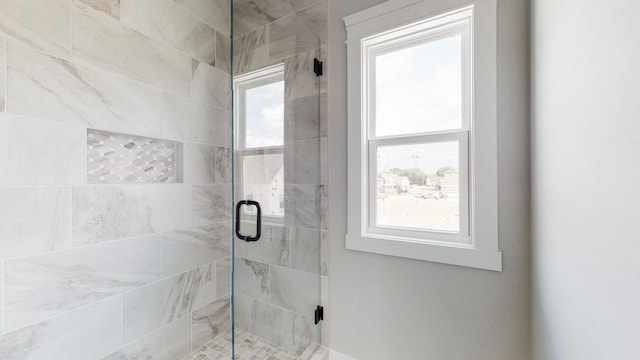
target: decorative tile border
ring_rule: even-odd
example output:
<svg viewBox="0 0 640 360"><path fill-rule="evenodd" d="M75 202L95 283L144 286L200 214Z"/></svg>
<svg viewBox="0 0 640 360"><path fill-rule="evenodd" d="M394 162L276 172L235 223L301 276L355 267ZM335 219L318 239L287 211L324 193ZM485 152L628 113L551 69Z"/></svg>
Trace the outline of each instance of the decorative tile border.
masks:
<svg viewBox="0 0 640 360"><path fill-rule="evenodd" d="M143 183L175 183L182 182L182 160L183 144L175 142L153 138L88 129L87 134L87 173L88 183L92 184Z"/></svg>

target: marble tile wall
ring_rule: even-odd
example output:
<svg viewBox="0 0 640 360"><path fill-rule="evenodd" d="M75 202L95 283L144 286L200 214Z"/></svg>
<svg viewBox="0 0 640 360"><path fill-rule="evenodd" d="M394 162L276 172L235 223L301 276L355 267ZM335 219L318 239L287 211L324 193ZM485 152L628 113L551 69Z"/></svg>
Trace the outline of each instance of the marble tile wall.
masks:
<svg viewBox="0 0 640 360"><path fill-rule="evenodd" d="M225 0L0 0L0 220L0 359L178 359L229 328L230 308L230 187L231 129L229 1ZM98 184L88 174L87 129L127 134L183 144L189 160L174 183L158 183L106 180Z"/></svg>
<svg viewBox="0 0 640 360"><path fill-rule="evenodd" d="M234 73L242 74L280 63L285 65L285 143L284 152L285 174L285 214L282 225L263 225L263 237L256 243L245 243L236 239L235 248L235 320L238 327L262 338L292 353L300 355L311 342L327 341L328 323L315 327L313 315L316 305L323 304L327 314L328 284L326 218L328 192L326 174L327 131L326 110L326 82L313 73L313 58L326 59L326 0L235 0L234 5Z"/></svg>

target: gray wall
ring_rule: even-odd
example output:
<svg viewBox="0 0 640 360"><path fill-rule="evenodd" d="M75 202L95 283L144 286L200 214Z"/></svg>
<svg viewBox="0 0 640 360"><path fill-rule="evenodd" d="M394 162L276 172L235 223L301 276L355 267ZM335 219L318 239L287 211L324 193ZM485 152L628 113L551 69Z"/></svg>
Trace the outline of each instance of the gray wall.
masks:
<svg viewBox="0 0 640 360"><path fill-rule="evenodd" d="M229 247L230 156L229 11L225 1L189 0L4 0L0 2L0 144L0 259L3 268L2 327L0 339L0 359L126 359L133 358L178 359L229 327ZM94 164L87 162L87 154L99 157L100 151L87 151L87 128L172 140L184 146L183 182L130 184L110 175L106 184L91 184L87 172ZM104 163L110 174L121 173L117 158Z"/></svg>
<svg viewBox="0 0 640 360"><path fill-rule="evenodd" d="M529 350L529 300L530 294L529 223L528 34L528 2L520 0L498 0L498 45L499 225L500 245L504 258L504 270L500 273L344 250L347 217L346 208L346 53L343 17L381 2L376 0L329 0L329 102L330 218L330 276L331 348L359 359L373 360L378 359L527 359Z"/></svg>
<svg viewBox="0 0 640 360"><path fill-rule="evenodd" d="M640 36L640 24L637 20L640 4L637 0L621 0L608 2L567 0L561 2L550 0L534 0L533 5L533 120L533 193L534 359L636 359L640 353L640 306L640 286L638 224L640 209L640 173L637 156L640 151L638 114L640 110L640 69L638 65Z"/></svg>

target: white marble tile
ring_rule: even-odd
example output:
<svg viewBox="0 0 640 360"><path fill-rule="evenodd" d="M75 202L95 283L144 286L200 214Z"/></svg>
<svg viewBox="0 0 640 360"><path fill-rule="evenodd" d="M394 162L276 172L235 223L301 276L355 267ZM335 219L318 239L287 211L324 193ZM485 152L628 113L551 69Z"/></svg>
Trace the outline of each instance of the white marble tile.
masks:
<svg viewBox="0 0 640 360"><path fill-rule="evenodd" d="M322 242L321 230L289 227L287 229L291 243L291 268L300 270L316 274L320 274L322 270L321 263L321 256Z"/></svg>
<svg viewBox="0 0 640 360"><path fill-rule="evenodd" d="M7 112L22 115L79 123L92 128L156 137L161 137L163 124L167 122L168 116L161 91L99 70L75 64L38 53L22 47L8 45Z"/></svg>
<svg viewBox="0 0 640 360"><path fill-rule="evenodd" d="M121 0L77 0L91 7L96 10L100 11L116 19L120 20L121 6Z"/></svg>
<svg viewBox="0 0 640 360"><path fill-rule="evenodd" d="M192 66L192 70L193 76L191 88L193 98L199 101L227 110L231 110L231 82L229 74L200 61L194 60Z"/></svg>
<svg viewBox="0 0 640 360"><path fill-rule="evenodd" d="M215 65L216 40L216 31L211 27L195 17L188 11L171 0L128 0L122 3L121 22L149 37L164 43L204 62Z"/></svg>
<svg viewBox="0 0 640 360"><path fill-rule="evenodd" d="M60 316L6 334L0 338L0 357L4 360L22 360L26 359L41 360L64 359L96 359L117 349L121 344L121 297L113 297L64 314Z"/></svg>
<svg viewBox="0 0 640 360"><path fill-rule="evenodd" d="M160 235L142 237L40 255L5 261L5 330L15 329L65 312L73 309L149 283L160 278Z"/></svg>
<svg viewBox="0 0 640 360"><path fill-rule="evenodd" d="M303 316L273 305L259 301L255 301L253 305L252 314L252 320L253 322L251 331L258 336L263 338L271 342L284 350L298 354L302 354L315 338L315 326L312 318Z"/></svg>
<svg viewBox="0 0 640 360"><path fill-rule="evenodd" d="M214 222L223 221L228 221L231 217L231 188L228 183L223 185L213 185L193 186L193 198L192 202L193 210L193 226L197 226L208 225Z"/></svg>
<svg viewBox="0 0 640 360"><path fill-rule="evenodd" d="M215 152L215 182L219 184L227 184L231 183L232 177L231 171L232 165L231 163L232 159L232 153L230 148L222 147L216 147Z"/></svg>
<svg viewBox="0 0 640 360"><path fill-rule="evenodd" d="M0 258L4 259L69 248L71 247L71 188L0 188L0 234Z"/></svg>
<svg viewBox="0 0 640 360"><path fill-rule="evenodd" d="M181 359L190 353L191 347L191 320L189 316L185 316L134 342L129 344L123 348L101 359L104 360L139 360L143 359L164 360L174 360Z"/></svg>
<svg viewBox="0 0 640 360"><path fill-rule="evenodd" d="M326 105L326 94L321 94L292 100L286 102L286 124L288 124L288 140L292 141L316 139L324 137L327 137L327 124L322 115L325 115L322 110Z"/></svg>
<svg viewBox="0 0 640 360"><path fill-rule="evenodd" d="M317 229L321 228L321 186L315 185L293 184L285 184L285 224L289 226Z"/></svg>
<svg viewBox="0 0 640 360"><path fill-rule="evenodd" d="M0 185L73 185L83 183L84 175L84 151L85 147L84 138L84 128L76 125L54 121L40 120L0 114L0 169Z"/></svg>
<svg viewBox="0 0 640 360"><path fill-rule="evenodd" d="M285 143L285 152L284 156L285 166L285 182L297 184L320 184L321 178L321 156L320 152L321 148L320 139L289 141Z"/></svg>
<svg viewBox="0 0 640 360"><path fill-rule="evenodd" d="M5 91L6 83L6 79L7 45L6 41L0 40L0 112L4 112L5 110L6 96Z"/></svg>
<svg viewBox="0 0 640 360"><path fill-rule="evenodd" d="M225 297L217 300L206 306L200 309L195 310L192 314L192 345L194 349L203 345L208 341L230 329L230 316L231 306L229 297Z"/></svg>
<svg viewBox="0 0 640 360"><path fill-rule="evenodd" d="M251 327L252 305L254 301L251 297L236 293L234 296L234 327L247 331L249 331Z"/></svg>
<svg viewBox="0 0 640 360"><path fill-rule="evenodd" d="M301 12L289 15L269 24L269 56L271 61L279 61L294 56L298 53L319 47L321 43L321 39L314 31L316 25L313 20L325 19L316 14L316 5ZM326 20L324 24L326 28Z"/></svg>
<svg viewBox="0 0 640 360"><path fill-rule="evenodd" d="M70 0L3 0L0 9L0 38L10 40L59 57L70 58L70 35L71 27Z"/></svg>
<svg viewBox="0 0 640 360"><path fill-rule="evenodd" d="M237 0L233 2L234 19L233 28L235 36L244 34L269 23L275 20L283 17L293 12L288 0L266 0L262 1L248 0Z"/></svg>
<svg viewBox="0 0 640 360"><path fill-rule="evenodd" d="M216 52L215 67L227 73L230 73L231 65L231 40L227 35L217 32L216 35Z"/></svg>
<svg viewBox="0 0 640 360"><path fill-rule="evenodd" d="M231 141L231 132L230 127L232 120L231 112L230 111L196 101L189 98L175 95L165 92L164 99L167 114L164 126L163 137L181 140L185 142L193 142L226 147L230 147Z"/></svg>
<svg viewBox="0 0 640 360"><path fill-rule="evenodd" d="M208 265L128 292L123 295L123 338L125 343L135 340L149 333L186 315L195 309L203 307L216 299L216 277L214 265Z"/></svg>
<svg viewBox="0 0 640 360"><path fill-rule="evenodd" d="M182 6L194 15L215 29L228 37L230 32L230 15L229 0L172 0L176 3Z"/></svg>
<svg viewBox="0 0 640 360"><path fill-rule="evenodd" d="M262 223L262 235L259 241L255 242L248 242L235 238L235 253L237 257L260 262L285 266L289 266L290 250L290 238L288 233L282 225L270 225Z"/></svg>
<svg viewBox="0 0 640 360"><path fill-rule="evenodd" d="M235 287L234 290L241 294L265 301L269 301L270 295L270 278L269 265L267 264L236 257L236 261L234 263L234 283Z"/></svg>
<svg viewBox="0 0 640 360"><path fill-rule="evenodd" d="M278 266L272 266L270 276L270 301L271 303L302 314L311 313L320 302L320 275Z"/></svg>
<svg viewBox="0 0 640 360"><path fill-rule="evenodd" d="M159 184L161 185L90 186L73 188L72 194L73 208L72 222L73 230L73 245L77 246L125 238L133 236L183 229L191 227L191 187L184 185Z"/></svg>
<svg viewBox="0 0 640 360"><path fill-rule="evenodd" d="M230 225L229 221L223 221L207 226L186 230L175 231L163 234L163 272L162 270L163 277L169 276L193 269L195 267L200 266L230 257Z"/></svg>
<svg viewBox="0 0 640 360"><path fill-rule="evenodd" d="M234 38L233 63L234 75L242 74L248 72L270 65L269 50L269 26L263 26L241 36Z"/></svg>
<svg viewBox="0 0 640 360"><path fill-rule="evenodd" d="M216 270L216 293L217 297L229 295L231 292L231 262L229 258L216 262L215 266Z"/></svg>
<svg viewBox="0 0 640 360"><path fill-rule="evenodd" d="M288 58L284 61L285 67L285 100L291 100L316 95L320 93L320 82L322 77L317 77L314 72L314 58L318 57L318 50L313 49L311 50L299 53L292 57Z"/></svg>
<svg viewBox="0 0 640 360"><path fill-rule="evenodd" d="M191 59L177 50L149 38L129 28L112 18L79 3L74 3L73 10L73 18L72 57L75 61L79 61L101 67L140 81L169 90L178 94L189 95L189 87L191 63Z"/></svg>
<svg viewBox="0 0 640 360"><path fill-rule="evenodd" d="M295 11L299 11L303 9L307 8L323 0L289 0L290 4Z"/></svg>
<svg viewBox="0 0 640 360"><path fill-rule="evenodd" d="M216 164L216 147L207 145L186 143L184 147L184 179L185 183L198 185L215 184Z"/></svg>

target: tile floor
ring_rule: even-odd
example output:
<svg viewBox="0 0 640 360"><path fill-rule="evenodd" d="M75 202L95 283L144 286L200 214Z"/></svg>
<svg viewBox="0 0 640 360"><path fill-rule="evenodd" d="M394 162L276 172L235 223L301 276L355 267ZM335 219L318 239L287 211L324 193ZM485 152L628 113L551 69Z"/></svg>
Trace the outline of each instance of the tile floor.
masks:
<svg viewBox="0 0 640 360"><path fill-rule="evenodd" d="M254 335L240 329L236 329L236 349L235 360L304 360L305 358L289 353L266 341ZM188 356L182 360L218 360L229 359L231 352L231 331L229 330L224 333L211 340Z"/></svg>

